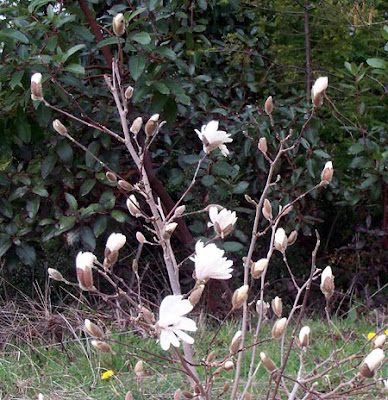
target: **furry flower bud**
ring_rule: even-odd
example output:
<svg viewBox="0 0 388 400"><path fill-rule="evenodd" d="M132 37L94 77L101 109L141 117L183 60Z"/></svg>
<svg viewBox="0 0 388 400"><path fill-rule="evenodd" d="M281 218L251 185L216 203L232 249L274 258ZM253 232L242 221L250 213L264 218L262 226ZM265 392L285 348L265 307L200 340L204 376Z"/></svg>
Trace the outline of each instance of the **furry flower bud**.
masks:
<svg viewBox="0 0 388 400"><path fill-rule="evenodd" d="M293 245L296 242L298 234L296 230L292 231L288 237L287 241L288 245L289 246Z"/></svg>
<svg viewBox="0 0 388 400"><path fill-rule="evenodd" d="M89 319L85 319L84 326L86 332L91 336L97 339L104 339L105 335L102 329L98 326L89 320Z"/></svg>
<svg viewBox="0 0 388 400"><path fill-rule="evenodd" d="M265 317L270 307L268 303L259 299L256 304L256 311L259 315L263 315Z"/></svg>
<svg viewBox="0 0 388 400"><path fill-rule="evenodd" d="M30 91L31 89L31 98L32 100L41 101L43 100L42 87L42 74L40 73L34 73L31 78Z"/></svg>
<svg viewBox="0 0 388 400"><path fill-rule="evenodd" d="M305 326L301 328L299 335L299 341L300 347L307 347L309 343L309 339L311 331L310 327L309 326Z"/></svg>
<svg viewBox="0 0 388 400"><path fill-rule="evenodd" d="M63 136L66 136L68 133L67 128L62 124L60 120L57 119L53 121L53 127L57 133L58 133Z"/></svg>
<svg viewBox="0 0 388 400"><path fill-rule="evenodd" d="M119 37L123 35L125 31L125 24L124 17L122 13L118 13L113 19L112 24L113 31L116 36Z"/></svg>
<svg viewBox="0 0 388 400"><path fill-rule="evenodd" d="M158 128L158 126L159 114L153 114L147 122L145 126L145 132L148 137L152 137L156 132Z"/></svg>
<svg viewBox="0 0 388 400"><path fill-rule="evenodd" d="M334 277L332 273L332 270L330 266L327 266L323 271L321 277L321 283L320 288L323 294L325 295L326 299L330 299L333 296L335 287L334 282Z"/></svg>
<svg viewBox="0 0 388 400"><path fill-rule="evenodd" d="M163 238L165 239L169 239L175 230L178 225L178 223L174 222L168 223L170 224L165 225L163 233Z"/></svg>
<svg viewBox="0 0 388 400"><path fill-rule="evenodd" d="M144 361L140 360L136 363L134 370L135 374L139 377L140 377L144 374L143 369L143 362Z"/></svg>
<svg viewBox="0 0 388 400"><path fill-rule="evenodd" d="M110 183L115 183L117 182L117 178L116 174L110 171L107 171L105 175L107 179Z"/></svg>
<svg viewBox="0 0 388 400"><path fill-rule="evenodd" d="M137 218L141 216L142 215L141 213L139 204L135 196L136 195L130 195L126 202L127 207L131 215Z"/></svg>
<svg viewBox="0 0 388 400"><path fill-rule="evenodd" d="M137 117L133 122L130 128L130 132L134 134L135 135L137 135L141 128L143 123L143 119L141 117Z"/></svg>
<svg viewBox="0 0 388 400"><path fill-rule="evenodd" d="M381 348L384 346L387 336L385 334L381 334L379 335L374 337L373 339L372 346L374 349L377 348Z"/></svg>
<svg viewBox="0 0 388 400"><path fill-rule="evenodd" d="M195 288L190 295L189 298L188 298L193 307L198 304L199 301L205 288L205 284L201 284Z"/></svg>
<svg viewBox="0 0 388 400"><path fill-rule="evenodd" d="M242 339L242 331L238 330L240 331L237 331L233 338L231 342L230 349L230 353L231 355L235 353L239 350Z"/></svg>
<svg viewBox="0 0 388 400"><path fill-rule="evenodd" d="M265 111L267 115L271 115L273 111L273 100L272 96L269 96L266 101L264 107Z"/></svg>
<svg viewBox="0 0 388 400"><path fill-rule="evenodd" d="M268 149L267 145L267 141L265 137L262 137L259 139L258 148L263 154L266 154Z"/></svg>
<svg viewBox="0 0 388 400"><path fill-rule="evenodd" d="M126 100L130 100L132 97L134 90L132 86L128 86L124 93L125 97Z"/></svg>
<svg viewBox="0 0 388 400"><path fill-rule="evenodd" d="M272 360L272 359L267 356L264 352L261 352L260 355L261 360L266 369L270 372L273 372L277 368L275 364Z"/></svg>
<svg viewBox="0 0 388 400"><path fill-rule="evenodd" d="M276 321L272 329L272 338L277 338L281 336L285 330L287 325L287 318L285 317Z"/></svg>
<svg viewBox="0 0 388 400"><path fill-rule="evenodd" d="M237 289L236 289L232 297L232 303L233 309L237 309L241 308L248 297L248 293L249 287L248 285L244 285Z"/></svg>
<svg viewBox="0 0 388 400"><path fill-rule="evenodd" d="M262 207L262 212L264 216L268 221L272 221L273 217L272 212L272 208L271 204L268 199L265 199L264 202L263 209Z"/></svg>
<svg viewBox="0 0 388 400"><path fill-rule="evenodd" d="M272 309L275 314L278 318L281 318L282 312L282 299L277 296L272 300L271 304L272 308Z"/></svg>
<svg viewBox="0 0 388 400"><path fill-rule="evenodd" d="M323 102L323 94L326 89L327 89L328 85L328 77L319 77L315 82L311 90L311 96L314 107L318 108L322 106Z"/></svg>
<svg viewBox="0 0 388 400"><path fill-rule="evenodd" d="M323 171L322 169L321 178L321 185L326 186L330 183L333 177L334 169L333 170L333 165L331 161L327 161L325 165Z"/></svg>
<svg viewBox="0 0 388 400"><path fill-rule="evenodd" d="M275 235L274 244L275 249L279 250L280 252L284 253L286 249L288 244L288 240L285 232L283 228L278 228L276 231Z"/></svg>
<svg viewBox="0 0 388 400"><path fill-rule="evenodd" d="M57 270L52 268L48 268L47 272L48 272L50 278L56 281L60 281L58 282L64 281L64 279L61 273Z"/></svg>
<svg viewBox="0 0 388 400"><path fill-rule="evenodd" d="M234 368L234 364L233 361L229 360L228 360L224 363L223 367L226 371L230 370Z"/></svg>
<svg viewBox="0 0 388 400"><path fill-rule="evenodd" d="M252 264L251 273L253 279L258 279L263 273L267 267L269 262L267 258L263 258Z"/></svg>
<svg viewBox="0 0 388 400"><path fill-rule="evenodd" d="M366 357L361 365L359 370L361 375L366 378L370 378L373 377L375 371L381 363L385 357L384 354L383 350L379 348L372 350L372 352Z"/></svg>
<svg viewBox="0 0 388 400"><path fill-rule="evenodd" d="M126 191L130 191L134 190L133 184L132 186L129 182L128 182L124 180L119 180L118 182L118 186L122 189Z"/></svg>
<svg viewBox="0 0 388 400"><path fill-rule="evenodd" d="M136 238L139 243L143 244L147 242L146 238L145 237L142 233L138 231L137 233L136 231Z"/></svg>
<svg viewBox="0 0 388 400"><path fill-rule="evenodd" d="M104 353L113 353L111 348L110 345L105 342L98 340L92 340L91 342L92 346L99 350L100 351Z"/></svg>

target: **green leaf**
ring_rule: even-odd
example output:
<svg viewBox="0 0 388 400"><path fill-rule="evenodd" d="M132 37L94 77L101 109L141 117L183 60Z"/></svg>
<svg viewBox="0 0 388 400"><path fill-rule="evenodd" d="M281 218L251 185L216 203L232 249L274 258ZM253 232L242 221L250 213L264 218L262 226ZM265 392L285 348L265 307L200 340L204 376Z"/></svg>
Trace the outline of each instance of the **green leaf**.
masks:
<svg viewBox="0 0 388 400"><path fill-rule="evenodd" d="M157 91L165 95L171 94L170 93L170 89L162 82L154 82L152 86L155 87Z"/></svg>
<svg viewBox="0 0 388 400"><path fill-rule="evenodd" d="M64 62L71 56L86 46L85 44L79 44L74 46L68 50L67 51L63 57L63 62Z"/></svg>
<svg viewBox="0 0 388 400"><path fill-rule="evenodd" d="M14 29L8 28L7 28L0 31L0 41L5 41L1 39L3 38L3 39L7 38L15 40L24 44L29 44L29 39L22 33L21 32Z"/></svg>
<svg viewBox="0 0 388 400"><path fill-rule="evenodd" d="M49 195L48 191L42 186L38 186L40 185L36 186L32 189L32 192L36 194L41 197L48 197Z"/></svg>
<svg viewBox="0 0 388 400"><path fill-rule="evenodd" d="M138 15L142 13L148 9L146 7L142 7L137 9L135 9L137 10L131 13L128 13L128 12L124 14L126 20L129 22Z"/></svg>
<svg viewBox="0 0 388 400"><path fill-rule="evenodd" d="M216 180L214 176L210 175L205 175L202 179L201 181L204 186L208 187L214 185L216 182Z"/></svg>
<svg viewBox="0 0 388 400"><path fill-rule="evenodd" d="M118 210L112 210L111 215L115 220L121 223L122 223L126 222L127 218L127 214L122 211Z"/></svg>
<svg viewBox="0 0 388 400"><path fill-rule="evenodd" d="M367 60L367 64L374 68L381 69L387 69L388 67L388 62L380 58L370 58L368 59Z"/></svg>
<svg viewBox="0 0 388 400"><path fill-rule="evenodd" d="M249 182L245 181L242 181L237 184L237 185L233 187L233 193L237 194L241 194L245 192L249 186Z"/></svg>
<svg viewBox="0 0 388 400"><path fill-rule="evenodd" d="M233 169L231 165L224 161L219 161L221 162L218 162L213 165L212 172L216 175L223 177L227 177L231 175L233 171Z"/></svg>
<svg viewBox="0 0 388 400"><path fill-rule="evenodd" d="M16 86L21 86L19 87L23 88L23 84L22 86L21 81L24 75L24 70L20 70L13 73L12 76L10 83L10 86L11 90L14 90Z"/></svg>
<svg viewBox="0 0 388 400"><path fill-rule="evenodd" d="M0 213L6 217L10 219L13 217L13 210L12 205L9 201L4 198L0 199Z"/></svg>
<svg viewBox="0 0 388 400"><path fill-rule="evenodd" d="M35 12L41 7L52 1L50 0L34 0L32 1L31 1L28 7L28 11L31 13Z"/></svg>
<svg viewBox="0 0 388 400"><path fill-rule="evenodd" d="M99 153L100 147L100 141L94 141L89 144L88 149L90 153L97 157ZM85 153L85 163L87 167L92 168L96 162L96 161L89 153Z"/></svg>
<svg viewBox="0 0 388 400"><path fill-rule="evenodd" d="M83 75L85 74L85 70L84 67L78 64L71 64L63 68L64 71L70 72L74 74L78 74Z"/></svg>
<svg viewBox="0 0 388 400"><path fill-rule="evenodd" d="M373 184L377 181L378 181L379 177L375 175L371 175L373 176L370 176L365 180L361 183L360 187L361 189L365 189L369 187L369 186Z"/></svg>
<svg viewBox="0 0 388 400"><path fill-rule="evenodd" d="M332 157L329 154L322 150L315 150L314 153L316 155L320 158L329 159Z"/></svg>
<svg viewBox="0 0 388 400"><path fill-rule="evenodd" d="M96 212L104 210L103 209L103 208L100 204L94 203L85 208L82 208L79 210L81 218L85 219L90 217L90 216L95 214Z"/></svg>
<svg viewBox="0 0 388 400"><path fill-rule="evenodd" d="M26 144L30 143L31 139L31 128L29 124L27 122L23 121L19 121L19 122L17 125L17 129L18 137Z"/></svg>
<svg viewBox="0 0 388 400"><path fill-rule="evenodd" d="M105 232L107 227L108 221L108 217L105 215L99 215L96 219L93 226L93 232L95 237L98 238L101 234Z"/></svg>
<svg viewBox="0 0 388 400"><path fill-rule="evenodd" d="M85 196L87 194L92 190L96 183L96 180L92 178L84 181L80 188L80 194L81 196Z"/></svg>
<svg viewBox="0 0 388 400"><path fill-rule="evenodd" d="M140 33L136 33L130 36L130 39L139 43L143 45L147 45L151 43L151 36L146 32L138 32Z"/></svg>
<svg viewBox="0 0 388 400"><path fill-rule="evenodd" d="M137 81L143 72L145 68L146 60L145 56L141 54L133 56L132 56L129 61L129 70L131 75L135 82L136 81Z"/></svg>
<svg viewBox="0 0 388 400"><path fill-rule="evenodd" d="M41 167L41 175L43 179L47 178L47 177L52 171L57 161L57 155L55 154L49 154L43 161Z"/></svg>
<svg viewBox="0 0 388 400"><path fill-rule="evenodd" d="M109 190L104 191L100 198L99 202L104 208L105 209L111 209L113 208L115 204L116 198L112 190L111 189L107 189Z"/></svg>
<svg viewBox="0 0 388 400"><path fill-rule="evenodd" d="M74 216L62 216L59 220L59 228L62 233L74 227L76 221L76 217Z"/></svg>
<svg viewBox="0 0 388 400"><path fill-rule="evenodd" d="M86 226L82 228L81 227L80 233L81 241L84 246L89 250L92 251L94 250L96 246L96 242L94 234L90 227L86 227Z"/></svg>
<svg viewBox="0 0 388 400"><path fill-rule="evenodd" d="M8 238L0 238L0 258L7 252L12 245L12 241Z"/></svg>
<svg viewBox="0 0 388 400"><path fill-rule="evenodd" d="M365 149L365 145L360 143L356 143L352 145L348 148L348 153L351 154L357 154L364 151Z"/></svg>
<svg viewBox="0 0 388 400"><path fill-rule="evenodd" d="M110 37L108 38L103 40L99 42L96 46L97 49L101 49L103 47L108 46L113 44L117 44L118 42L123 43L125 42L125 40L121 38L120 39L116 37Z"/></svg>
<svg viewBox="0 0 388 400"><path fill-rule="evenodd" d="M65 194L65 198L70 207L71 211L76 211L78 208L78 203L75 197L69 193L67 191Z"/></svg>
<svg viewBox="0 0 388 400"><path fill-rule="evenodd" d="M224 250L230 252L237 252L243 249L244 247L241 243L233 241L227 241L229 242L224 242L223 245Z"/></svg>
<svg viewBox="0 0 388 400"><path fill-rule="evenodd" d="M169 176L169 182L168 180L169 185L174 186L178 186L183 182L184 176L182 170L175 168L171 170Z"/></svg>
<svg viewBox="0 0 388 400"><path fill-rule="evenodd" d="M22 245L16 247L16 253L22 262L27 265L32 266L35 264L36 258L36 254L35 249L31 246L25 243L20 244Z"/></svg>
<svg viewBox="0 0 388 400"><path fill-rule="evenodd" d="M27 201L26 208L29 218L34 219L38 211L40 206L41 198L37 196Z"/></svg>
<svg viewBox="0 0 388 400"><path fill-rule="evenodd" d="M67 164L71 164L72 163L73 155L73 151L72 147L67 140L61 140L57 146L56 151L61 161Z"/></svg>
<svg viewBox="0 0 388 400"><path fill-rule="evenodd" d="M172 61L175 61L177 57L175 52L169 48L165 46L161 46L156 49L155 52L156 53L162 56L167 58Z"/></svg>

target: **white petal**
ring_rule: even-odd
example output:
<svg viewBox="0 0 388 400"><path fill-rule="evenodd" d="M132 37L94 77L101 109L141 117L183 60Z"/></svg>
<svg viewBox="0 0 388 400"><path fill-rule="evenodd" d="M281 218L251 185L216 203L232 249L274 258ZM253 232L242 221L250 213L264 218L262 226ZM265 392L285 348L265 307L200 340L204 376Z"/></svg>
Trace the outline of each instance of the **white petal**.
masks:
<svg viewBox="0 0 388 400"><path fill-rule="evenodd" d="M189 344L193 344L194 343L194 339L190 336L184 332L178 329L177 328L174 332L181 340Z"/></svg>

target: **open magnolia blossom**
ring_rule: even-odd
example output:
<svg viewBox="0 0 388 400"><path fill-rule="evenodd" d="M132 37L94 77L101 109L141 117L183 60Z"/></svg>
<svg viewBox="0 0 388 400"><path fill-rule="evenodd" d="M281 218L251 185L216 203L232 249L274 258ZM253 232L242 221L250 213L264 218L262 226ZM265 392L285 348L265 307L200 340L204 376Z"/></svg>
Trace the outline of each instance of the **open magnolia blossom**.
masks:
<svg viewBox="0 0 388 400"><path fill-rule="evenodd" d="M205 125L202 126L201 131L195 129L195 131L203 143L203 148L204 152L208 154L212 151L218 148L224 156L228 156L229 151L225 145L225 143L229 143L233 141L229 134L224 131L218 131L219 122L214 120Z"/></svg>
<svg viewBox="0 0 388 400"><path fill-rule="evenodd" d="M217 235L223 239L227 235L233 230L233 227L237 220L236 213L231 211L224 208L219 212L217 207L213 206L215 207L210 207L209 212L209 217L211 221L208 223L208 227L214 226L215 231Z"/></svg>
<svg viewBox="0 0 388 400"><path fill-rule="evenodd" d="M111 252L118 251L125 245L126 241L126 236L120 233L112 233L108 238L107 242L106 243L106 248L108 248Z"/></svg>
<svg viewBox="0 0 388 400"><path fill-rule="evenodd" d="M229 260L223 256L225 252L217 247L215 244L209 244L205 246L201 241L197 241L195 248L196 254L190 258L195 264L195 274L197 280L205 281L209 279L218 279L223 280L231 278L231 276L233 261Z"/></svg>
<svg viewBox="0 0 388 400"><path fill-rule="evenodd" d="M159 312L159 319L156 325L160 333L159 341L163 350L168 350L170 346L179 347L180 345L180 340L190 344L194 344L194 339L183 330L195 332L197 328L195 321L184 316L193 309L193 306L188 299L182 299L182 295L168 295L161 301Z"/></svg>

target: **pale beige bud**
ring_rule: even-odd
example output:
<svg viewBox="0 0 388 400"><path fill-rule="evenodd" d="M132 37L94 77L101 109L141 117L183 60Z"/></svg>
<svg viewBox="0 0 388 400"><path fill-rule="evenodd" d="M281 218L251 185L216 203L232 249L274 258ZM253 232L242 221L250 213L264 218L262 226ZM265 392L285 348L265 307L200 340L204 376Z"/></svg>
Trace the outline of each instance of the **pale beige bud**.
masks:
<svg viewBox="0 0 388 400"><path fill-rule="evenodd" d="M30 86L31 94L31 98L32 100L41 101L43 100L42 87L42 74L40 73L34 73L31 78Z"/></svg>
<svg viewBox="0 0 388 400"><path fill-rule="evenodd" d="M184 205L182 205L177 207L174 213L174 217L178 218L182 216L184 213L186 209L186 206Z"/></svg>
<svg viewBox="0 0 388 400"><path fill-rule="evenodd" d="M100 351L104 353L112 353L112 349L111 349L110 345L105 342L98 340L92 340L91 342L92 346L99 350Z"/></svg>
<svg viewBox="0 0 388 400"><path fill-rule="evenodd" d="M130 195L126 202L127 207L131 215L137 218L141 216L142 215L141 213L139 204L135 196L136 195Z"/></svg>
<svg viewBox="0 0 388 400"><path fill-rule="evenodd" d="M248 297L248 293L249 287L248 285L244 285L237 289L236 289L233 295L232 299L232 303L233 309L237 309L241 308Z"/></svg>
<svg viewBox="0 0 388 400"><path fill-rule="evenodd" d="M230 384L229 382L225 382L221 395L222 395L226 393L227 393L230 388Z"/></svg>
<svg viewBox="0 0 388 400"><path fill-rule="evenodd" d="M125 24L124 17L122 13L118 13L113 19L112 25L114 34L118 37L122 36L124 34L125 30Z"/></svg>
<svg viewBox="0 0 388 400"><path fill-rule="evenodd" d="M152 137L156 132L158 127L159 114L154 114L154 115L150 117L145 126L145 132L148 137Z"/></svg>
<svg viewBox="0 0 388 400"><path fill-rule="evenodd" d="M305 326L301 328L299 335L299 341L300 347L307 347L309 343L309 341L311 330L309 326Z"/></svg>
<svg viewBox="0 0 388 400"><path fill-rule="evenodd" d="M253 279L257 279L260 278L263 273L266 269L268 265L269 262L267 258L263 258L254 263L253 266L251 268L251 274Z"/></svg>
<svg viewBox="0 0 388 400"><path fill-rule="evenodd" d="M332 273L332 270L330 266L327 266L323 271L321 277L321 283L320 288L323 294L325 295L326 299L330 299L333 296L335 287L334 282L334 277Z"/></svg>
<svg viewBox="0 0 388 400"><path fill-rule="evenodd" d="M140 310L140 311L142 314L147 323L152 324L154 321L155 323L155 316L153 312L152 312L147 308L143 306L142 306Z"/></svg>
<svg viewBox="0 0 388 400"><path fill-rule="evenodd" d="M164 227L163 238L165 239L169 239L175 230L178 225L176 222L173 222L168 224Z"/></svg>
<svg viewBox="0 0 388 400"><path fill-rule="evenodd" d="M85 319L84 326L86 332L91 336L97 339L104 339L105 335L102 329L98 326L89 320L89 319Z"/></svg>
<svg viewBox="0 0 388 400"><path fill-rule="evenodd" d="M270 307L268 303L259 299L256 304L256 312L260 315L266 316L268 311Z"/></svg>
<svg viewBox="0 0 388 400"><path fill-rule="evenodd" d="M194 395L191 393L187 391L182 391L181 393L185 398L190 399L194 398Z"/></svg>
<svg viewBox="0 0 388 400"><path fill-rule="evenodd" d="M133 400L133 399L132 395L130 391L128 391L125 396L125 400Z"/></svg>
<svg viewBox="0 0 388 400"><path fill-rule="evenodd" d="M258 148L263 154L266 154L268 149L267 145L267 141L265 137L262 137L259 139Z"/></svg>
<svg viewBox="0 0 388 400"><path fill-rule="evenodd" d="M207 364L208 363L211 363L214 359L216 354L214 350L210 352L206 359Z"/></svg>
<svg viewBox="0 0 388 400"><path fill-rule="evenodd" d="M231 355L235 353L239 350L242 339L242 331L238 330L240 331L237 331L233 338L231 342L230 349L230 353Z"/></svg>
<svg viewBox="0 0 388 400"><path fill-rule="evenodd" d="M273 217L272 212L272 208L271 204L268 199L265 199L264 202L263 209L262 207L262 212L264 216L268 221L272 221Z"/></svg>
<svg viewBox="0 0 388 400"><path fill-rule="evenodd" d="M326 162L325 166L321 174L321 184L325 186L327 186L331 181L332 180L334 171L332 162L331 161L327 161L329 162Z"/></svg>
<svg viewBox="0 0 388 400"><path fill-rule="evenodd" d="M181 395L181 391L182 390L178 389L174 392L174 395L173 400L180 400L182 399Z"/></svg>
<svg viewBox="0 0 388 400"><path fill-rule="evenodd" d="M134 370L135 374L139 377L140 377L144 374L143 367L143 362L144 361L140 360L136 363Z"/></svg>
<svg viewBox="0 0 388 400"><path fill-rule="evenodd" d="M257 204L249 195L245 194L244 197L247 202L252 205L256 206Z"/></svg>
<svg viewBox="0 0 388 400"><path fill-rule="evenodd" d="M128 86L126 90L125 91L125 95L124 93L126 100L130 100L132 97L134 90L132 86Z"/></svg>
<svg viewBox="0 0 388 400"><path fill-rule="evenodd" d="M328 78L326 77L319 77L315 82L311 90L311 96L314 107L318 108L322 106L323 102L323 95L328 86Z"/></svg>
<svg viewBox="0 0 388 400"><path fill-rule="evenodd" d="M379 348L376 348L366 357L361 365L359 370L362 376L369 378L373 377L375 371L379 366L382 362L385 356L383 350Z"/></svg>
<svg viewBox="0 0 388 400"><path fill-rule="evenodd" d="M198 286L193 290L188 299L192 305L193 307L198 304L199 301L205 288L205 286L206 285L202 284Z"/></svg>
<svg viewBox="0 0 388 400"><path fill-rule="evenodd" d="M272 372L276 370L277 368L274 362L263 352L261 352L260 355L261 360L266 369L270 372Z"/></svg>
<svg viewBox="0 0 388 400"><path fill-rule="evenodd" d="M55 269L51 268L48 268L47 272L48 272L50 278L56 281L64 281L64 279L61 273Z"/></svg>
<svg viewBox="0 0 388 400"><path fill-rule="evenodd" d="M133 184L132 186L129 182L128 182L124 180L119 180L118 182L118 186L122 189L126 191L130 191L134 190Z"/></svg>
<svg viewBox="0 0 388 400"><path fill-rule="evenodd" d="M272 96L269 96L266 101L265 104L264 108L267 115L271 115L273 111L273 100Z"/></svg>
<svg viewBox="0 0 388 400"><path fill-rule="evenodd" d="M271 303L272 309L275 314L278 318L281 318L282 314L282 300L280 297L276 296L272 301Z"/></svg>
<svg viewBox="0 0 388 400"><path fill-rule="evenodd" d="M274 242L274 247L278 250L283 253L286 249L288 244L288 240L285 232L283 228L279 228L276 230Z"/></svg>
<svg viewBox="0 0 388 400"><path fill-rule="evenodd" d="M288 245L289 246L293 245L296 242L298 234L296 230L292 231L288 237L287 241Z"/></svg>
<svg viewBox="0 0 388 400"><path fill-rule="evenodd" d="M287 319L285 316L284 318L278 319L275 323L272 329L272 338L277 338L281 336L285 330L287 325Z"/></svg>
<svg viewBox="0 0 388 400"><path fill-rule="evenodd" d="M67 129L58 119L57 119L53 121L53 127L57 133L58 133L63 136L66 136L68 134Z"/></svg>
<svg viewBox="0 0 388 400"><path fill-rule="evenodd" d="M381 334L377 336L376 335L373 339L372 346L374 348L383 348L384 345L386 341L387 336L385 334Z"/></svg>
<svg viewBox="0 0 388 400"><path fill-rule="evenodd" d="M143 119L141 117L137 117L133 122L130 128L130 132L131 132L135 135L137 135L141 128L143 123Z"/></svg>
<svg viewBox="0 0 388 400"><path fill-rule="evenodd" d="M116 174L110 171L107 171L105 175L108 181L112 183L116 183L117 182L117 178Z"/></svg>
<svg viewBox="0 0 388 400"><path fill-rule="evenodd" d="M145 237L142 233L138 231L137 233L136 231L136 238L139 243L143 244L147 242L146 238Z"/></svg>
<svg viewBox="0 0 388 400"><path fill-rule="evenodd" d="M229 360L225 361L225 362L223 366L224 370L228 371L229 370L230 370L234 368L234 364L233 361Z"/></svg>
<svg viewBox="0 0 388 400"><path fill-rule="evenodd" d="M137 259L134 259L132 262L132 269L135 274L137 274L139 266L138 263Z"/></svg>

